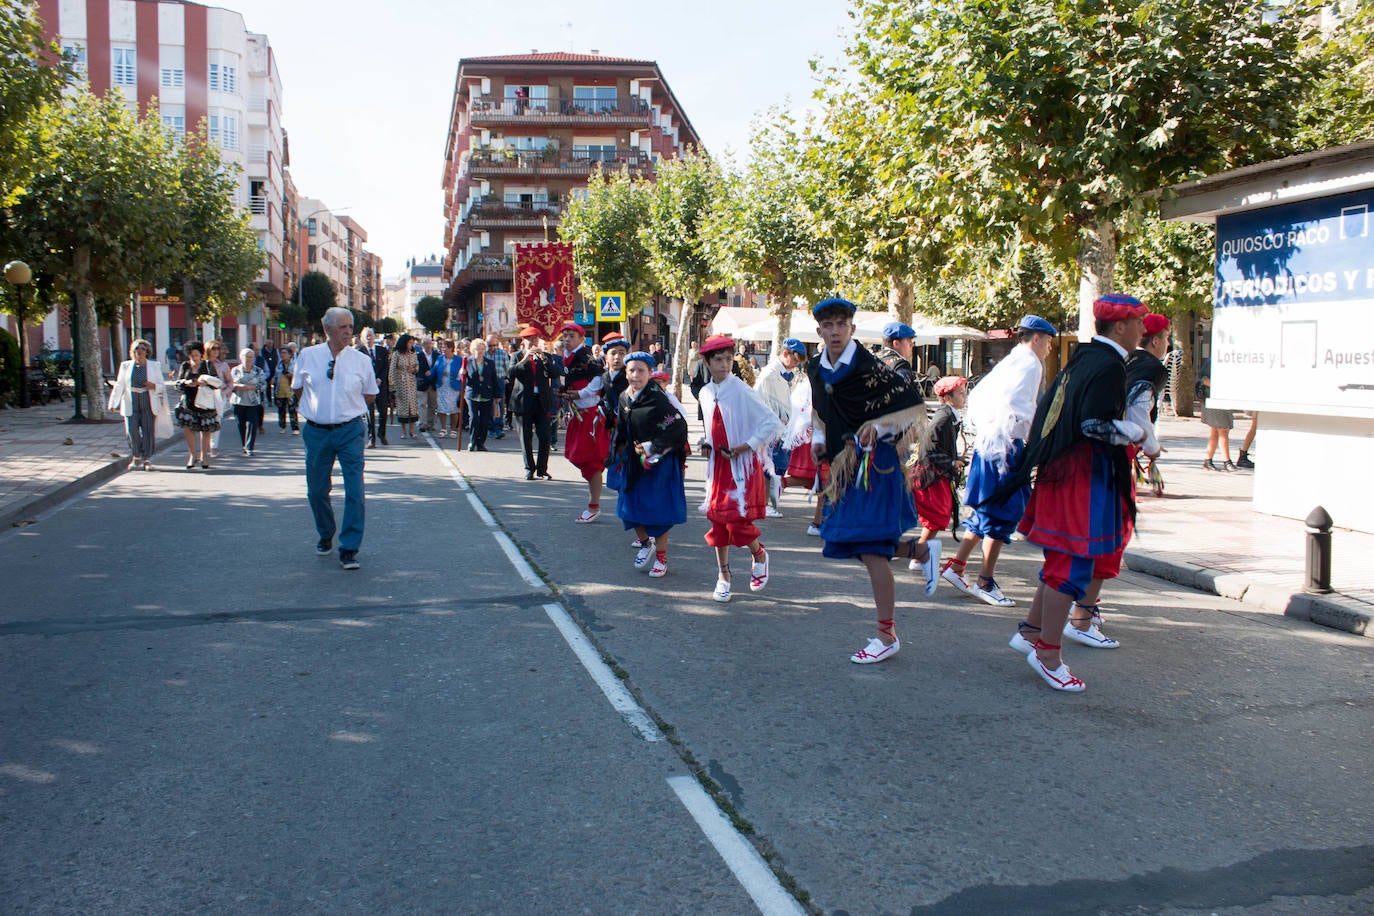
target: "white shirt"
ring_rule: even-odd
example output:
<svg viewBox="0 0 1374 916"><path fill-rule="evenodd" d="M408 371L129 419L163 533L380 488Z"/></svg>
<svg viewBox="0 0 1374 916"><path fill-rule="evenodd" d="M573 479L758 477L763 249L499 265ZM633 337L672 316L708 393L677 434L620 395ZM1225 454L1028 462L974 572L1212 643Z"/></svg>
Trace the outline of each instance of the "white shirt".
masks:
<svg viewBox="0 0 1374 916"><path fill-rule="evenodd" d="M351 421L366 414L367 406L365 395L375 395L379 392L372 361L367 354L355 347L345 347L335 358L326 343L305 348L296 359L292 387L301 391L298 409L301 416L318 424L331 425ZM329 379L329 367L333 361L333 378Z"/></svg>

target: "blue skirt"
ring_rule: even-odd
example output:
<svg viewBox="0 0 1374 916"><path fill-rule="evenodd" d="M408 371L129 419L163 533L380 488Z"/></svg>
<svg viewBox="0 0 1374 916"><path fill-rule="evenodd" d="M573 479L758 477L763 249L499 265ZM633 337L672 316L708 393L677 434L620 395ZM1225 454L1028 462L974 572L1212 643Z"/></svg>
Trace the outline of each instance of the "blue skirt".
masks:
<svg viewBox="0 0 1374 916"><path fill-rule="evenodd" d="M891 559L903 534L919 522L905 471L893 444L880 441L874 449L866 481L856 478L836 504L827 503L821 529L824 556L840 560L870 554Z"/></svg>
<svg viewBox="0 0 1374 916"><path fill-rule="evenodd" d="M632 490L619 490L615 513L627 529L643 527L650 537L660 537L675 525L685 523L687 516L683 467L677 455L671 454L663 457L653 468L644 470ZM631 456L629 460L639 460L637 456Z"/></svg>
<svg viewBox="0 0 1374 916"><path fill-rule="evenodd" d="M999 502L980 505L992 495L1020 464L1024 450L1024 441L1015 439L1007 453L1004 473L1000 474L994 464L975 450L969 466L965 502L974 512L965 524L966 530L979 536L1009 543L1023 515L1030 496L1031 486L1029 482Z"/></svg>

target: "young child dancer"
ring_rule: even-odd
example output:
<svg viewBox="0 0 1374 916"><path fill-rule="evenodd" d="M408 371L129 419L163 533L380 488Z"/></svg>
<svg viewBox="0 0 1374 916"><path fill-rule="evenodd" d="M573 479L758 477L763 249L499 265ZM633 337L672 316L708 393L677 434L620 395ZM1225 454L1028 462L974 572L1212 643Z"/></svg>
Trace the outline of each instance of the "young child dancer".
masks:
<svg viewBox="0 0 1374 916"><path fill-rule="evenodd" d="M839 559L857 558L866 566L874 594L878 634L850 658L853 663L866 664L888 660L900 649L894 623L895 585L890 565L903 533L918 522L901 458L924 429L927 421L925 403L917 389L853 340L855 305L847 300L832 297L813 307L823 350L807 366L813 398L813 460L830 462L830 478L825 493L829 502L821 527L824 556Z"/></svg>
<svg viewBox="0 0 1374 916"><path fill-rule="evenodd" d="M582 328L574 322L565 322L560 328L560 337L564 350L563 396L571 412L565 442L565 456L579 471L589 488L588 508L574 520L580 524L590 523L599 516L604 467L609 448L600 401L604 378L605 367L601 360L593 358L587 346Z"/></svg>
<svg viewBox="0 0 1374 916"><path fill-rule="evenodd" d="M993 577L1003 544L1010 543L1030 495L1029 482L995 502L990 497L1019 466L1043 379L1043 363L1058 332L1052 324L1039 316L1026 315L1017 326L1018 345L990 371L968 396L967 418L975 430L974 448L967 479L966 499L973 511L956 555L945 562L940 576L960 591L995 607L1011 607L1016 603L1002 593ZM977 580L971 585L965 578L966 564L975 548L982 543L982 561Z"/></svg>
<svg viewBox="0 0 1374 916"><path fill-rule="evenodd" d="M752 557L750 590L761 591L769 580L768 556L754 522L765 515L767 485L759 452L782 433L782 423L752 388L731 372L735 342L729 336L713 335L705 340L698 350L710 373L711 381L701 389L700 398L706 433L699 445L703 455L709 457L707 515L712 524L704 539L716 550L719 574L712 597L721 603L731 600L732 580L728 559L730 546L747 547Z"/></svg>
<svg viewBox="0 0 1374 916"><path fill-rule="evenodd" d="M824 501L823 491L828 479L828 464L822 462L819 468L812 455L812 398L810 380L803 368L791 395L791 416L783 438L783 446L789 450L789 461L782 487L801 486L816 496L813 518L807 528L807 535L820 537L820 526Z"/></svg>
<svg viewBox="0 0 1374 916"><path fill-rule="evenodd" d="M941 531L954 526L954 482L963 463L958 454L958 438L961 426L958 411L966 405L968 393L966 379L958 376L944 376L935 383L934 390L942 405L931 417L912 470L912 485L914 501L921 525L921 533L915 545L909 568L924 571L926 594L933 595L939 580L940 541L931 539Z"/></svg>
<svg viewBox="0 0 1374 916"><path fill-rule="evenodd" d="M638 350L626 356L623 370L628 386L620 398L612 448L612 463L623 462L625 470L615 510L627 530L633 528L642 544L633 564L637 570L651 566L648 576L658 578L666 575L669 529L686 521L685 463L689 429L680 403L651 378L654 362L650 353Z"/></svg>

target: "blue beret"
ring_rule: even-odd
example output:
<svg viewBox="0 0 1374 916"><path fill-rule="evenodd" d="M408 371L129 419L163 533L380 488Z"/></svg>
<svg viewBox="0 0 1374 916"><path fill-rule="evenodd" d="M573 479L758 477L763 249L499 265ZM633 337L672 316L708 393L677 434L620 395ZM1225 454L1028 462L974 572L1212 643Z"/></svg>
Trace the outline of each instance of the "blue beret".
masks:
<svg viewBox="0 0 1374 916"><path fill-rule="evenodd" d="M882 330L882 335L884 339L889 339L896 340L907 339L916 337L916 331L910 326L901 322L894 321L886 323Z"/></svg>
<svg viewBox="0 0 1374 916"><path fill-rule="evenodd" d="M806 356L806 346L798 339L789 337L782 341L783 348L802 356Z"/></svg>
<svg viewBox="0 0 1374 916"><path fill-rule="evenodd" d="M625 362L635 361L637 360L646 363L651 369L655 367L656 363L655 359L650 353L643 351L636 351L628 354L625 358Z"/></svg>
<svg viewBox="0 0 1374 916"><path fill-rule="evenodd" d="M827 309L837 307L845 310L852 316L857 310L857 306L848 300L836 297L832 297L824 300L816 304L812 309L813 315L818 317L821 312Z"/></svg>
<svg viewBox="0 0 1374 916"><path fill-rule="evenodd" d="M607 339L602 341L603 352L617 346L621 346L629 350L630 346L630 342L622 337Z"/></svg>
<svg viewBox="0 0 1374 916"><path fill-rule="evenodd" d="M1032 315L1027 315L1022 318L1017 327L1018 330L1029 330L1035 332L1044 333L1054 337L1058 336L1057 329L1048 321L1038 316Z"/></svg>

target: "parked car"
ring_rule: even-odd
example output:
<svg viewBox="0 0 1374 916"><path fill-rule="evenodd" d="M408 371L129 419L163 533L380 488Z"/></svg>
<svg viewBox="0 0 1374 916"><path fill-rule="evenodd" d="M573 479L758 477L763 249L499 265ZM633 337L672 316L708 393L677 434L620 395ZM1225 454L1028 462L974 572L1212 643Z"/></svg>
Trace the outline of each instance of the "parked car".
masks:
<svg viewBox="0 0 1374 916"><path fill-rule="evenodd" d="M33 367L41 368L47 363L52 363L60 374L70 374L73 357L73 352L69 349L49 349L45 348L32 357L31 363Z"/></svg>

